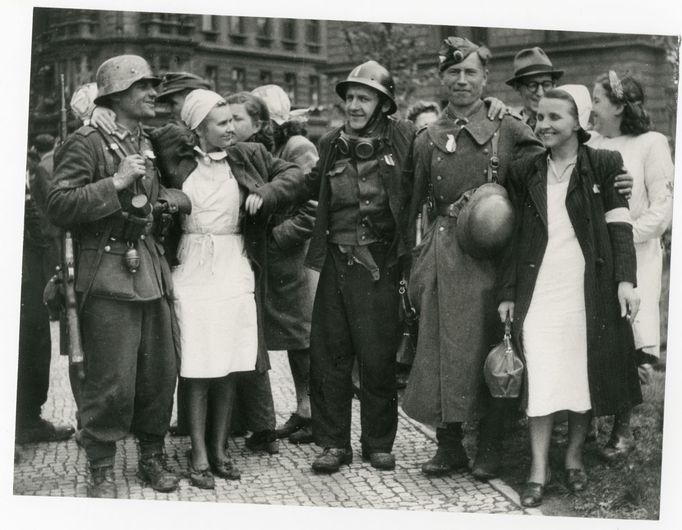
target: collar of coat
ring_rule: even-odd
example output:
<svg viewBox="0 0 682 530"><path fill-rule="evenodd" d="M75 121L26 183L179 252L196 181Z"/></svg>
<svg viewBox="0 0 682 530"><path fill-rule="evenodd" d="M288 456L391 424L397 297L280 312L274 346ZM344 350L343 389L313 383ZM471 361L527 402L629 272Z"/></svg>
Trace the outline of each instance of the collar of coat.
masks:
<svg viewBox="0 0 682 530"><path fill-rule="evenodd" d="M534 171L528 176L527 186L528 192L536 206L538 213L546 227L548 223L547 216L547 179L549 150L547 149L545 152L537 155L534 162ZM575 188L581 183L583 178L591 171L591 166L589 154L589 149L582 143L578 149L577 159L570 176L567 192L567 198Z"/></svg>
<svg viewBox="0 0 682 530"><path fill-rule="evenodd" d="M467 117L467 124L459 125L452 119L453 112L450 104L448 106L437 121L427 127L427 131L434 144L442 151L447 153L450 152L446 147L448 140L448 134L455 137L456 140L461 131L467 131L469 134L479 146L483 146L490 141L493 135L500 127L501 121L496 118L493 120L488 119L487 114L488 110L483 101L479 101L479 105L473 113Z"/></svg>

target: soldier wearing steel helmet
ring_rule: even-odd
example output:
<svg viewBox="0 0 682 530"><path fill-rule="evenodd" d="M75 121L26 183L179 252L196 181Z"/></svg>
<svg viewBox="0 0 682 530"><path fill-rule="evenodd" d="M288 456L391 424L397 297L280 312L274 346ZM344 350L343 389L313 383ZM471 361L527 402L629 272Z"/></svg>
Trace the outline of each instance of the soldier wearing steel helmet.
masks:
<svg viewBox="0 0 682 530"><path fill-rule="evenodd" d="M400 264L407 254L405 215L412 187L408 160L415 129L411 122L394 120L390 117L396 110L393 78L387 70L374 60L356 66L345 80L337 84L336 91L343 101L346 114L345 123L324 135L319 142L320 159L306 179L309 197L319 199L315 224L306 263L309 267L321 271L313 309L311 336L311 401L313 438L325 450L312 462L313 471L330 474L353 460L350 442L352 389L351 372L356 358L360 369L361 440L363 457L379 470L393 469L395 465L392 449L397 427L397 402L395 380L395 353L399 336L398 329Z"/></svg>
<svg viewBox="0 0 682 530"><path fill-rule="evenodd" d="M414 223L425 201L428 205L429 228L414 253L409 286L411 299L420 312L417 352L403 402L404 412L418 421L437 426L438 449L434 457L423 464L422 471L430 475L444 474L468 467L468 458L462 445L462 423L480 419L478 449L472 471L477 478L486 479L496 475L499 465L499 443L503 418L502 404L491 398L483 378L483 363L488 352L502 337L494 291L498 257L494 252L503 246L503 233L512 222L499 208L471 212L464 231L458 218L475 191L491 180L503 185L512 159L542 151L542 146L531 130L517 118L508 115L490 121L482 95L487 79L488 50L460 37L450 37L444 41L439 53L439 71L450 102L439 118L417 137L414 147L414 192L410 207L410 220ZM487 200L503 202L495 193ZM494 215L478 215L483 211Z"/></svg>
<svg viewBox="0 0 682 530"><path fill-rule="evenodd" d="M108 59L99 68L96 76L98 93L95 103L114 110L117 126L111 135L89 126L80 127L65 143L55 157L55 171L47 197L47 214L53 223L73 231L78 245L75 286L79 299L83 348L86 358L86 368L79 394L79 411L82 422L81 438L89 463L88 495L92 497L117 497L114 469L116 443L132 431L139 443L138 476L158 491L173 491L179 479L168 468L164 459L164 437L169 424L177 371L172 329L174 322L169 301L172 296L170 271L157 237L160 209L184 206L186 212L189 201L179 190L171 192L160 185L151 141L141 126L142 119L154 117L155 88L159 81L143 58L130 54Z"/></svg>

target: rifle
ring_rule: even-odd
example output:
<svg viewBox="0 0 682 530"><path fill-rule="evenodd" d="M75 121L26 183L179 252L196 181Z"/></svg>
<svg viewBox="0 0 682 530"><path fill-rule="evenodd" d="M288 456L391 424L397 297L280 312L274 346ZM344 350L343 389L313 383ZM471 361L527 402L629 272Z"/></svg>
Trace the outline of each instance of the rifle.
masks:
<svg viewBox="0 0 682 530"><path fill-rule="evenodd" d="M79 380L83 380L85 376L84 361L84 353L82 348L79 317L78 312L78 304L75 291L75 259L73 238L70 230L64 230L62 236L62 245L61 253L62 263L58 271L64 295L63 312L60 328L62 346L65 346L68 353L70 366L74 369ZM63 144L68 134L64 74L60 74L61 105L60 110L60 139Z"/></svg>

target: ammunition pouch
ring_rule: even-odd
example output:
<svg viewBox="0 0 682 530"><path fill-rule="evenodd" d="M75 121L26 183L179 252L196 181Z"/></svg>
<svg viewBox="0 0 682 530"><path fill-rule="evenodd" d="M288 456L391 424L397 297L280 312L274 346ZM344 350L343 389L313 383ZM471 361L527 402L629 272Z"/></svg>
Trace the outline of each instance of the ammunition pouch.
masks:
<svg viewBox="0 0 682 530"><path fill-rule="evenodd" d="M146 236L152 233L152 228L154 220L154 217L151 213L144 217L135 215L128 212L122 212L124 220L121 237L124 241L131 242L136 242L142 235Z"/></svg>

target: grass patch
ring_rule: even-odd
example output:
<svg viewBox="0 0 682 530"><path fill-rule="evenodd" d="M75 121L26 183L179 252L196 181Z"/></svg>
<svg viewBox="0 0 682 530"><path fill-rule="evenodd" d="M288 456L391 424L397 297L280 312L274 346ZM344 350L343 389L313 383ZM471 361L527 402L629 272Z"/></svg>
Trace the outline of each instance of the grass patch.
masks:
<svg viewBox="0 0 682 530"><path fill-rule="evenodd" d="M563 470L563 457L566 445L567 426L565 422L555 424L550 455L552 481L546 491L545 500L540 510L546 515L625 519L658 519L660 511L660 490L664 388L665 372L660 370L655 372L651 383L643 387L644 402L634 410L631 425L636 443L635 448L625 459L614 464L608 464L599 457L598 449L607 442L612 427L612 418L602 418L598 420L598 442L587 443L585 450L585 464L588 477L588 488L580 494L572 494L565 485L565 474ZM530 463L528 433L525 418L513 423L511 431L507 434L504 444L504 461L501 478L520 493L527 478ZM471 455L475 452L475 426L466 426L465 446Z"/></svg>

